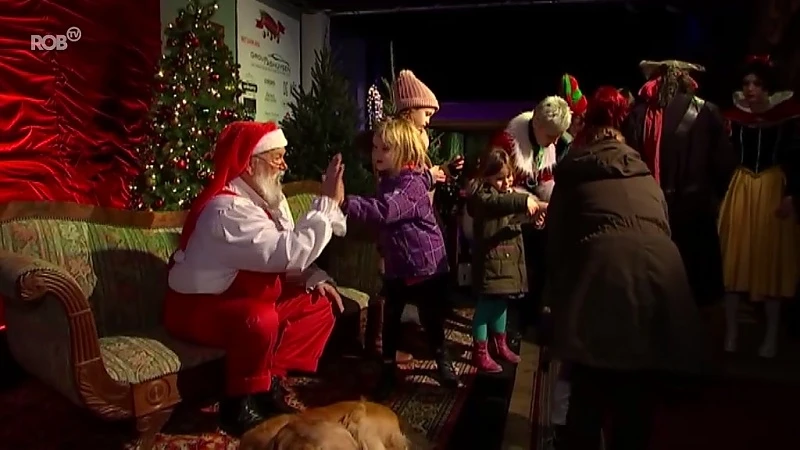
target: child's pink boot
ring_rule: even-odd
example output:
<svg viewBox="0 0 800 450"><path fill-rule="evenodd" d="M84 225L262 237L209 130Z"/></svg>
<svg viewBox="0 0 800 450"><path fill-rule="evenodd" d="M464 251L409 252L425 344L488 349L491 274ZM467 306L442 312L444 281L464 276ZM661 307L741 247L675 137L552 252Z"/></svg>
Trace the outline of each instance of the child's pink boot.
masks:
<svg viewBox="0 0 800 450"><path fill-rule="evenodd" d="M518 364L521 360L519 356L516 354L508 347L505 333L492 333L493 344L494 343L497 356L501 359L514 364Z"/></svg>
<svg viewBox="0 0 800 450"><path fill-rule="evenodd" d="M480 371L491 373L497 373L502 372L502 367L490 357L488 350L488 341L473 341L472 361L474 366Z"/></svg>

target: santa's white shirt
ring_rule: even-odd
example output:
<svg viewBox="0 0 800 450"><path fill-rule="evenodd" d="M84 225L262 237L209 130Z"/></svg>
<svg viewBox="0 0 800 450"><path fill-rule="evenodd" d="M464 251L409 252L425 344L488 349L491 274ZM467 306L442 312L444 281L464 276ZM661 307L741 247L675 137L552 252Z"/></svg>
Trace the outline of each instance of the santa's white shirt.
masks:
<svg viewBox="0 0 800 450"><path fill-rule="evenodd" d="M320 196L314 199L311 209L295 224L285 197L277 208L272 208L242 180L237 178L225 188L237 195L219 195L211 199L200 214L195 229L189 239L185 251L177 250L174 256L175 263L168 274L168 286L177 292L187 294L220 294L229 288L240 270L285 274L289 282L302 283L309 290L326 281L332 281L328 275L313 264L334 235L341 236L346 233L346 218L337 204L330 197Z"/></svg>

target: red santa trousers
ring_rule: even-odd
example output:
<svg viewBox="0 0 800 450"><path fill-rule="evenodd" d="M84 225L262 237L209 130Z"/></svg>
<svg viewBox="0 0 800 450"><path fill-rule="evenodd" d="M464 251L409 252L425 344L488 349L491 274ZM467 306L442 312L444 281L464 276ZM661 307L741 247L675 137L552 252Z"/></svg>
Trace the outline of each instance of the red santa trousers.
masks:
<svg viewBox="0 0 800 450"><path fill-rule="evenodd" d="M231 286L222 294L182 294L168 289L164 302L164 320L167 331L178 338L201 345L220 348L226 350L226 391L229 396L239 396L269 391L273 374L282 377L290 370L316 372L318 362L333 328L334 318L330 302L315 293L309 293L301 286L287 286L281 275L240 271Z"/></svg>

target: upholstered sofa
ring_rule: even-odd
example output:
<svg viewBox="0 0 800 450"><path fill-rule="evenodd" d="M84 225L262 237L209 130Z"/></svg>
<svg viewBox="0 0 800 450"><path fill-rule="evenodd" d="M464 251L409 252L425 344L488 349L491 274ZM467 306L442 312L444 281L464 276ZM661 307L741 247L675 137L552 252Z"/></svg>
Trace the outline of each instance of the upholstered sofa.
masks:
<svg viewBox="0 0 800 450"><path fill-rule="evenodd" d="M166 279L166 262L176 246L185 213L155 213L114 210L68 203L44 202L0 204L0 294L6 302L7 339L13 356L26 371L75 403L108 420L132 420L140 436L140 448L150 448L155 436L192 384L185 380L205 367L219 366L225 352L219 349L201 347L172 339L161 327L161 307ZM355 317L342 317L338 325L348 323L362 344L367 302L380 289L377 268L379 260L372 237L357 229L346 237L333 240L326 251L325 265L352 306L355 301ZM288 183L285 190L295 219L307 210L320 184L313 182ZM201 384L209 384L213 377L204 377Z"/></svg>

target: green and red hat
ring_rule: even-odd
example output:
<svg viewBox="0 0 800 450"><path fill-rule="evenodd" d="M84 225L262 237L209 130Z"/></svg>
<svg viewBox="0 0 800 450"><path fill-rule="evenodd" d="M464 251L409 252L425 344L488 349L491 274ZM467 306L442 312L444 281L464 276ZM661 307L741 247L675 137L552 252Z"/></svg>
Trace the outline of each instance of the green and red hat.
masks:
<svg viewBox="0 0 800 450"><path fill-rule="evenodd" d="M580 89L577 79L573 76L569 74L563 74L561 81L561 85L559 91L559 95L567 101L574 115L582 116L586 111L588 107L588 101Z"/></svg>

